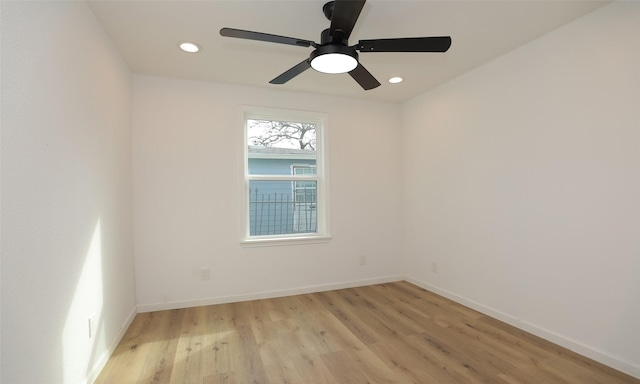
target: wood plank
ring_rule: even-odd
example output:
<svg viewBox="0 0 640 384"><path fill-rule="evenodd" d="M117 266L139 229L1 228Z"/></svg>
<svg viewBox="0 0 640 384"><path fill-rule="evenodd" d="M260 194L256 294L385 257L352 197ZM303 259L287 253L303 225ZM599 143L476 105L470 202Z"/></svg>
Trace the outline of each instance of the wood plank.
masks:
<svg viewBox="0 0 640 384"><path fill-rule="evenodd" d="M380 341L379 337L355 315L351 311L354 306L349 307L345 306L341 297L335 290L330 292L323 292L316 294L321 303L327 308L329 312L344 324L350 332L356 336L360 341L366 344L370 344Z"/></svg>
<svg viewBox="0 0 640 384"><path fill-rule="evenodd" d="M233 373L222 373L213 375L207 376L206 375L203 379L203 384L241 384L241 383L235 380Z"/></svg>
<svg viewBox="0 0 640 384"><path fill-rule="evenodd" d="M336 380L336 383L345 384L355 384L370 383L369 379L366 376L361 366L353 355L346 351L341 351L321 356L322 361L325 366L331 367L332 374Z"/></svg>
<svg viewBox="0 0 640 384"><path fill-rule="evenodd" d="M293 358L291 360L299 374L300 379L299 383L312 384L334 384L338 382L327 367L322 361L321 357L313 358L302 356Z"/></svg>

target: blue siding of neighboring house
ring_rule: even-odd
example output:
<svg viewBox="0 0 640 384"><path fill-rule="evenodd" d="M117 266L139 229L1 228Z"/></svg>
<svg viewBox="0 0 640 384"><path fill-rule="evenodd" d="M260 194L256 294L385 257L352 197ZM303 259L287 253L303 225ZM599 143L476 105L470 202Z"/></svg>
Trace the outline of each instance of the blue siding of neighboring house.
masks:
<svg viewBox="0 0 640 384"><path fill-rule="evenodd" d="M250 186L250 200L249 205L250 235L270 235L303 232L315 232L316 225L315 220L315 212L311 216L303 210L301 215L300 205L295 203L293 194L294 190L292 181L251 181ZM307 159L286 159L248 158L248 168L250 174L272 175L292 175L292 166L309 166L317 164L315 160Z"/></svg>
<svg viewBox="0 0 640 384"><path fill-rule="evenodd" d="M292 175L292 165L315 165L316 161L308 159L275 159L251 158L248 161L249 174L279 175Z"/></svg>

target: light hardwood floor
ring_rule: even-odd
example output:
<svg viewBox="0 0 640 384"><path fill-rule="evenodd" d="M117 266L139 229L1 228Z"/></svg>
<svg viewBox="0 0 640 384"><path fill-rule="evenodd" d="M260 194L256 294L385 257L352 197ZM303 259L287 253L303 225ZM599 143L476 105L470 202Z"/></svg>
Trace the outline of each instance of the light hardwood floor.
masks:
<svg viewBox="0 0 640 384"><path fill-rule="evenodd" d="M139 314L95 383L122 384L144 383L207 384L230 383L236 384L314 383L371 383L462 384L466 383L605 384L628 383L640 384L638 380L406 282L393 283L288 297Z"/></svg>

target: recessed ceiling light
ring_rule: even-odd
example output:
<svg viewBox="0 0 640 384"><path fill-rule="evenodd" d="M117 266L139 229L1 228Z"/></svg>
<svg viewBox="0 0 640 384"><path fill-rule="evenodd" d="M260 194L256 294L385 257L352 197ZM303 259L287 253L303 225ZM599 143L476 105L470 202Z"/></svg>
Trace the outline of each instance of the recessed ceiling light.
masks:
<svg viewBox="0 0 640 384"><path fill-rule="evenodd" d="M179 48L185 52L194 53L198 52L200 50L200 46L198 44L191 42L182 42L179 44Z"/></svg>
<svg viewBox="0 0 640 384"><path fill-rule="evenodd" d="M393 77L388 80L389 82L390 83L395 84L399 83L403 81L403 78L401 77Z"/></svg>

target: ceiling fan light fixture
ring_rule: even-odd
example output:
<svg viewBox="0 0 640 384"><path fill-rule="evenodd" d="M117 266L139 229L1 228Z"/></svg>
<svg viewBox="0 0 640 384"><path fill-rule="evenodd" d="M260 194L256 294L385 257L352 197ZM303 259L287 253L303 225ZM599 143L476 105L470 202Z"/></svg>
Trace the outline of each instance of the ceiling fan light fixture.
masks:
<svg viewBox="0 0 640 384"><path fill-rule="evenodd" d="M319 72L330 74L337 74L350 72L358 66L358 55L355 49L346 46L336 45L325 45L317 48L310 56L310 64L313 69Z"/></svg>
<svg viewBox="0 0 640 384"><path fill-rule="evenodd" d="M330 74L338 74L350 72L357 67L357 61L351 56L339 53L332 53L319 56L312 60L311 63L312 68L320 72Z"/></svg>

